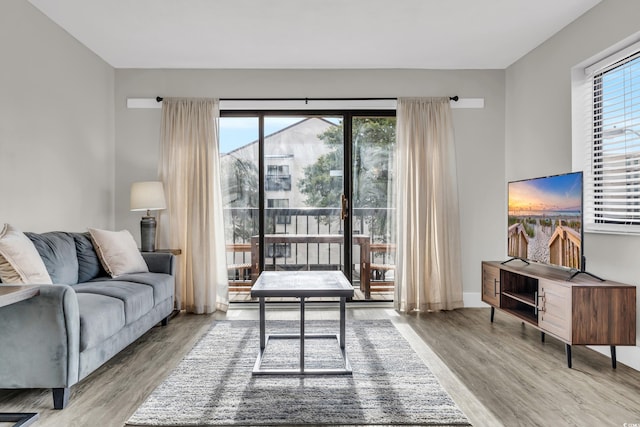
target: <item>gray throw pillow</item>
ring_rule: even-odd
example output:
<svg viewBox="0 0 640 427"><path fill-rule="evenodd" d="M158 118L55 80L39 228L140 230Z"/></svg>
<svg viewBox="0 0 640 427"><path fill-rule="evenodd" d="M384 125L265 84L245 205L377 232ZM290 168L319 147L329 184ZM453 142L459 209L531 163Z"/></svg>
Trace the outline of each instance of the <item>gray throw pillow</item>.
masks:
<svg viewBox="0 0 640 427"><path fill-rule="evenodd" d="M78 259L76 253L76 246L73 237L64 232L49 232L40 234L27 232L25 234L33 243L44 263L53 283L70 285L78 283Z"/></svg>
<svg viewBox="0 0 640 427"><path fill-rule="evenodd" d="M88 232L84 233L71 233L75 241L79 267L78 272L78 283L84 283L96 278L107 276L106 272L102 266L94 247Z"/></svg>

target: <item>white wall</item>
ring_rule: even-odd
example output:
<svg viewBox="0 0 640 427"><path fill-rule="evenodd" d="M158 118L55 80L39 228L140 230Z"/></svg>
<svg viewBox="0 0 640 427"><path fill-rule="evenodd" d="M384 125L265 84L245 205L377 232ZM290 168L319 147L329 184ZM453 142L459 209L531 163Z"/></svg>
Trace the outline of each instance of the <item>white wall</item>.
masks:
<svg viewBox="0 0 640 427"><path fill-rule="evenodd" d="M604 0L604 1L508 68L506 72L506 179L511 180L571 171L572 161L571 68L624 39L640 31L640 2L623 0ZM585 253L588 271L606 278L636 285L640 282L640 264L637 259L640 252L640 237L607 235L588 233L585 237ZM619 347L617 356L621 362L640 370L640 347ZM640 325L640 315L636 324Z"/></svg>
<svg viewBox="0 0 640 427"><path fill-rule="evenodd" d="M457 95L467 98L485 98L485 109L453 110L457 149L462 237L463 285L469 299L479 302L480 278L480 263L482 259L501 259L505 257L504 232L506 224L504 185L504 70L464 71L394 70L116 70L116 227L137 230L140 214L129 211L129 187L133 181L156 179L159 147L160 110L126 109L126 98L151 98L158 96L241 98L291 97L367 97L444 96Z"/></svg>
<svg viewBox="0 0 640 427"><path fill-rule="evenodd" d="M10 223L25 231L84 231L87 226L113 228L114 113L114 72L112 68L24 0L1 0L0 5L0 181L0 223Z"/></svg>

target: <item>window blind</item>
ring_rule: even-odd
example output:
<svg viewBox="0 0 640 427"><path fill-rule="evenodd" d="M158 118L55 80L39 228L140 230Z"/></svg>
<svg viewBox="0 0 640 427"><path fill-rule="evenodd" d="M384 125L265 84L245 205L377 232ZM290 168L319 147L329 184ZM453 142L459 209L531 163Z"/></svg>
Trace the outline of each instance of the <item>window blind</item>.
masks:
<svg viewBox="0 0 640 427"><path fill-rule="evenodd" d="M640 50L622 58L611 58L587 69L587 81L591 88L590 107L592 113L590 146L585 185L585 230L599 230L629 232L640 232Z"/></svg>

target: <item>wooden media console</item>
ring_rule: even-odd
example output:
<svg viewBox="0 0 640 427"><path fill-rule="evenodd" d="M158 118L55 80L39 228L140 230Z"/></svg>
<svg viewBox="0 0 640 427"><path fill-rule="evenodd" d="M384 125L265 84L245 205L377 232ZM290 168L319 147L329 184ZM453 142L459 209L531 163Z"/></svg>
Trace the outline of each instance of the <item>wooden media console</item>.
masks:
<svg viewBox="0 0 640 427"><path fill-rule="evenodd" d="M636 286L609 281L601 281L586 274L578 274L568 281L571 276L569 271L534 263L528 264L517 260L512 264L506 264L496 261L482 261L482 300L491 306L491 323L497 308L540 330L543 342L546 334L564 342L568 367L571 368L571 345L605 345L611 348L612 367L616 367L616 346L636 346Z"/></svg>

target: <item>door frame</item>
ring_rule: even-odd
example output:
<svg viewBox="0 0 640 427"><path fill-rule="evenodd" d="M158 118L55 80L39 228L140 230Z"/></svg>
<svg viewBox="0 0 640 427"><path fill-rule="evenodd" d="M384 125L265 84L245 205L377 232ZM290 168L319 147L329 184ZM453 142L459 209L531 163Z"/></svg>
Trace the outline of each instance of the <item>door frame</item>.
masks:
<svg viewBox="0 0 640 427"><path fill-rule="evenodd" d="M258 240L260 248L259 265L259 272L264 271L265 261L264 245L265 225L265 196L264 123L265 117L343 117L343 194L347 196L346 216L343 222L344 237L343 246L343 272L351 284L353 280L352 274L353 248L352 229L353 231L352 212L353 174L352 165L352 150L353 146L352 135L352 124L354 118L363 117L396 117L396 110L359 109L354 110L344 109L324 109L314 110L310 109L272 110L255 109L257 110L220 110L220 117L252 117L258 119L258 201L259 207L258 214L259 236Z"/></svg>

